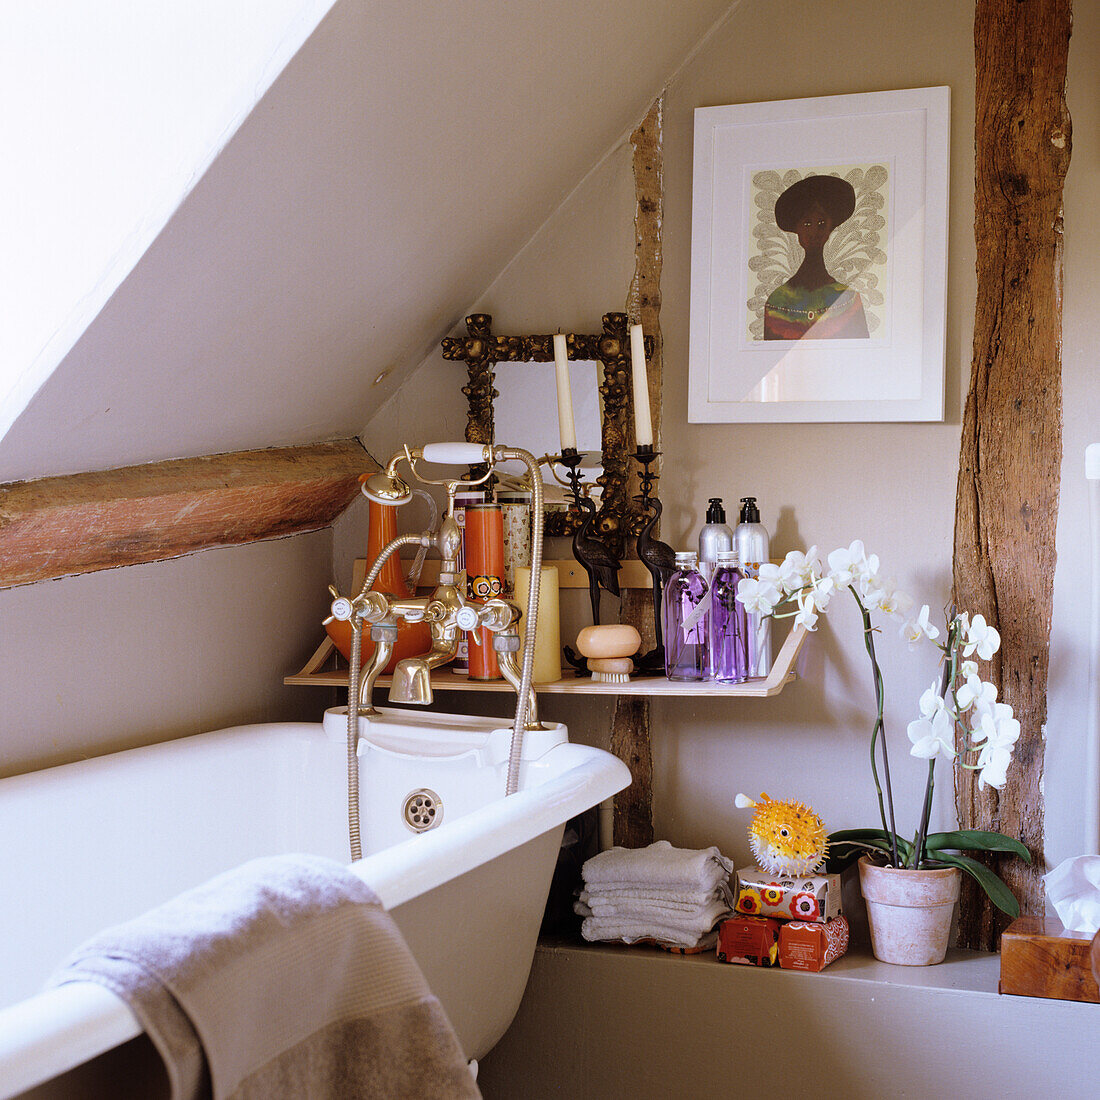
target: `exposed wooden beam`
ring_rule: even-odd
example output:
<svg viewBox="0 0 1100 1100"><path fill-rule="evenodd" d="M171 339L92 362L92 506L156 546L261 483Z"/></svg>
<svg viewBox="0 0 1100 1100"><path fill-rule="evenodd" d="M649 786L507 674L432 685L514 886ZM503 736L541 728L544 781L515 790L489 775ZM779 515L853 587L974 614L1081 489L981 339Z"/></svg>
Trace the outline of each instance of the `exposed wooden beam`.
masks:
<svg viewBox="0 0 1100 1100"><path fill-rule="evenodd" d="M646 367L655 440L660 440L662 354L663 344L660 324L662 251L661 232L663 205L662 99L657 100L631 136L636 201L635 220L635 273L629 293L627 310L631 323L641 323L646 334L653 337L654 349ZM610 747L630 768L633 783L615 798L613 831L615 844L626 847L643 847L653 842L652 793L652 762L649 700L644 698L619 696L614 709ZM638 628L643 640L641 652L647 652L654 644L651 595L643 590L628 589L623 592L619 619Z"/></svg>
<svg viewBox="0 0 1100 1100"><path fill-rule="evenodd" d="M1022 729L1005 791L978 790L975 773L956 769L956 805L962 827L1000 830L1023 840L1036 860L1030 868L1017 859L998 861L998 868L1027 913L1042 915L1044 730L1061 457L1061 366L1062 190L1070 155L1070 121L1064 97L1072 12L1071 0L976 0L976 130L975 231L977 247L977 294L972 370L963 421L954 540L954 590L958 608L983 616L1000 630L1003 641L992 671L1002 699L1012 705ZM960 944L974 948L994 949L1005 922L968 879L960 911Z"/></svg>
<svg viewBox="0 0 1100 1100"><path fill-rule="evenodd" d="M225 546L324 528L356 497L358 475L378 468L356 439L305 446L214 455L0 485L0 588L110 568L167 559L210 547Z"/></svg>

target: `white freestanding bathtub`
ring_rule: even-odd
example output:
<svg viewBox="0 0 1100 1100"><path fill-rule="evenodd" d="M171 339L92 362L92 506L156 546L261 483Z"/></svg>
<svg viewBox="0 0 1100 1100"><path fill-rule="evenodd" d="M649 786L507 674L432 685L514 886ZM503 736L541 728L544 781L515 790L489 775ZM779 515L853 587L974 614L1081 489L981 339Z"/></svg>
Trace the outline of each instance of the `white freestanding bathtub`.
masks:
<svg viewBox="0 0 1100 1100"><path fill-rule="evenodd" d="M279 724L239 727L67 765L0 781L0 1097L15 1096L141 1034L123 1003L94 985L74 984L40 994L45 979L71 949L103 927L125 920L215 875L258 856L301 851L347 860L345 709L326 712L323 724ZM504 798L511 729L500 720L383 709L378 718L361 718L360 795L363 859L354 865L391 913L452 1022L468 1058L480 1058L503 1036L522 998L565 821L624 788L631 781L626 765L606 752L568 743L563 725L526 733L518 793ZM417 835L405 819L433 826Z"/></svg>

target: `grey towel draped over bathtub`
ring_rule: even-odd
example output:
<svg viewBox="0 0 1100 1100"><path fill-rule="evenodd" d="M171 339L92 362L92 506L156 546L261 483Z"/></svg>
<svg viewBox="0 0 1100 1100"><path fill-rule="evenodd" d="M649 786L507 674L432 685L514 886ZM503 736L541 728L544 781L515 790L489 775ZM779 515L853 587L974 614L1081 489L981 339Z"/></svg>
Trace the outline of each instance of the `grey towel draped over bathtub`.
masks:
<svg viewBox="0 0 1100 1100"><path fill-rule="evenodd" d="M259 859L218 877L129 922L98 934L75 951L49 984L93 980L126 1000L165 1060L174 1100L208 1097L247 1100L300 1097L479 1097L452 1028L393 922L371 889L343 865L320 857L297 855Z"/></svg>

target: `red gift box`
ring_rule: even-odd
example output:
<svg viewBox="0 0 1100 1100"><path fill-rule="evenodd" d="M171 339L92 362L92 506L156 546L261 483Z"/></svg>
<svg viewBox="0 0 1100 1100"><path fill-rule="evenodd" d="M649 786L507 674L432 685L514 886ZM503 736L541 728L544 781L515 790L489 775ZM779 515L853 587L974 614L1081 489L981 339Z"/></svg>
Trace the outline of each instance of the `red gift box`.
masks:
<svg viewBox="0 0 1100 1100"><path fill-rule="evenodd" d="M778 959L780 968L818 972L847 951L849 940L849 926L844 916L838 916L824 923L796 921L786 923L780 928L778 946Z"/></svg>
<svg viewBox="0 0 1100 1100"><path fill-rule="evenodd" d="M721 922L718 929L717 954L719 961L769 967L777 965L778 957L778 945L781 922L773 918L748 916L730 918Z"/></svg>

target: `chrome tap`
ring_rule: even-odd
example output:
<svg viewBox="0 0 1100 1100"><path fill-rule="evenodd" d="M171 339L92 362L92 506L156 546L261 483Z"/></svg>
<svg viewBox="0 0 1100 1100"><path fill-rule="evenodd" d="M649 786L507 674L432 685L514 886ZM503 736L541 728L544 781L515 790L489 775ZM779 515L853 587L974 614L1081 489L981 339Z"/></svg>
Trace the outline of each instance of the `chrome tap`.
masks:
<svg viewBox="0 0 1100 1100"><path fill-rule="evenodd" d="M446 513L436 532L397 537L384 548L354 600L337 596L332 605L332 616L352 622L353 631L349 685L349 769L357 736L357 714L372 713L371 696L378 673L390 657L398 620L429 622L433 646L428 653L397 663L389 697L391 701L424 704L431 702L430 671L455 657L460 630L474 631L484 625L492 632L504 676L518 692L506 791L507 795L517 790L523 731L538 727L535 693L531 685L542 556L542 484L538 461L527 451L517 448L466 443L443 443L412 450L406 447L390 459L384 471L360 478L365 496L384 504L399 505L411 499L412 491L396 470L404 460L419 480L446 487L449 502ZM521 644L514 626L519 614L516 608L501 599L473 606L457 586L461 533L453 516L456 489L486 481L497 461L517 459L526 464L532 480L532 561L525 633ZM430 596L398 599L370 591L385 560L402 545L432 546L441 556L439 582ZM475 465L484 462L488 468L480 482L436 481L423 477L416 468L419 461ZM377 650L367 668L359 669L359 641L364 622L370 623Z"/></svg>

